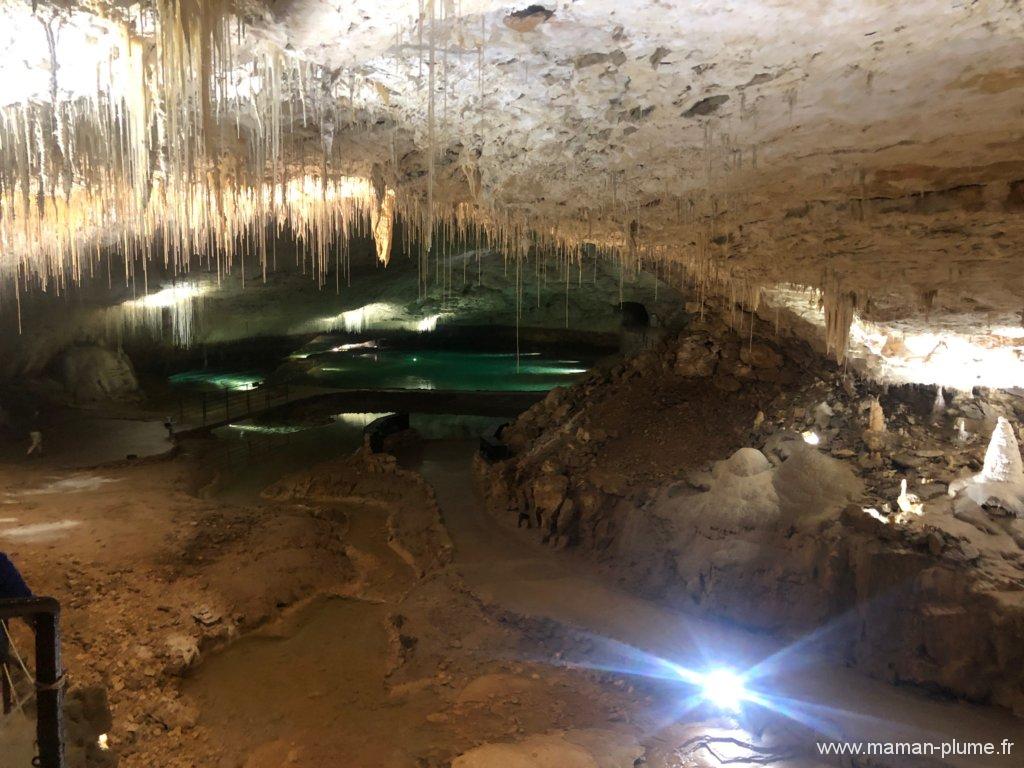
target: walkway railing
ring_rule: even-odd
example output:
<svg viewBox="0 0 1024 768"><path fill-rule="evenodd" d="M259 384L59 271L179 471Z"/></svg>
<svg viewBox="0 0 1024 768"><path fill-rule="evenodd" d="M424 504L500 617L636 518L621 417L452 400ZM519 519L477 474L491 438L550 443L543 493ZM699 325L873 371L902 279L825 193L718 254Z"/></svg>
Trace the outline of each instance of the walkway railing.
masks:
<svg viewBox="0 0 1024 768"><path fill-rule="evenodd" d="M60 605L54 598L41 597L0 601L0 675L3 679L3 716L9 715L17 705L21 709L25 702L16 702L17 695L10 669L14 661L34 687L36 702L36 738L38 749L38 759L32 763L40 768L65 768L63 725L64 674L61 664L59 624ZM33 628L35 637L35 662L34 675L28 668L11 640L7 624L10 619L23 619Z"/></svg>
<svg viewBox="0 0 1024 768"><path fill-rule="evenodd" d="M288 401L290 396L289 385L265 385L249 390L240 391L225 389L221 392L211 392L205 391L180 396L178 402L177 423L181 429L211 426L227 423L234 419L244 418L284 403Z"/></svg>

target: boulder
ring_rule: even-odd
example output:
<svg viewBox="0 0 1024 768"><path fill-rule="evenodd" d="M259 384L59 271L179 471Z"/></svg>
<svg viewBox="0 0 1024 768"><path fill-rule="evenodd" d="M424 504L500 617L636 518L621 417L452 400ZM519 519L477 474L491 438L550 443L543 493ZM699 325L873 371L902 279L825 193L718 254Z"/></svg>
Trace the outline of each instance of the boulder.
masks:
<svg viewBox="0 0 1024 768"><path fill-rule="evenodd" d="M565 499L568 488L568 480L564 475L550 474L543 474L534 481L532 486L533 504L539 521L550 520Z"/></svg>
<svg viewBox="0 0 1024 768"><path fill-rule="evenodd" d="M766 344L760 343L754 343L741 347L739 356L742 362L755 368L768 368L772 369L781 367L783 363L783 356Z"/></svg>
<svg viewBox="0 0 1024 768"><path fill-rule="evenodd" d="M742 386L739 380L732 376L726 375L720 373L714 376L712 383L719 390L729 393L738 391Z"/></svg>
<svg viewBox="0 0 1024 768"><path fill-rule="evenodd" d="M81 402L111 399L123 399L135 395L138 390L138 383L131 362L122 350L113 351L96 345L79 345L70 347L61 354L59 362L59 372L65 389L75 401Z"/></svg>
<svg viewBox="0 0 1024 768"><path fill-rule="evenodd" d="M718 350L712 342L693 338L686 338L681 343L675 357L674 369L677 374L686 377L707 377L713 375L718 357Z"/></svg>
<svg viewBox="0 0 1024 768"><path fill-rule="evenodd" d="M727 473L740 477L749 477L772 469L772 464L762 452L752 447L743 447L734 452L729 458L716 464L711 473L717 479Z"/></svg>

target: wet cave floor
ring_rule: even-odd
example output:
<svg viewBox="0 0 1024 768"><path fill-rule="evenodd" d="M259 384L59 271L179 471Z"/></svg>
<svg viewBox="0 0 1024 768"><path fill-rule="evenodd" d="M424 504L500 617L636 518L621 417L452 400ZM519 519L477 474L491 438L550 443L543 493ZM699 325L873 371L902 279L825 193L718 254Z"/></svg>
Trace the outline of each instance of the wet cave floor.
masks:
<svg viewBox="0 0 1024 768"><path fill-rule="evenodd" d="M180 436L176 452L156 460L70 470L52 458L6 466L2 536L40 593L55 594L65 606L65 657L75 690L101 690L109 702L113 724L73 721L69 749L73 765L101 765L115 755L120 765L313 766L504 768L508 766L709 766L721 764L833 765L815 751L820 738L1024 741L1021 723L1002 710L939 699L919 690L895 687L779 638L695 616L628 588L616 571L578 551L560 551L486 512L472 465L479 433L517 414L508 394L495 393L497 403L488 414L412 413L413 435L375 456L359 450L363 427L383 410L341 410L333 403L297 403L270 417L242 418L208 433ZM758 405L757 392L730 400L701 383L659 384L646 380L631 382L632 399L599 402L593 407L615 443L607 454L609 481L628 487L667 482L725 452ZM797 670L769 681L774 698L811 705L813 721L751 706L737 715L711 706L690 679L665 669L747 668L764 658L801 656ZM953 765L1005 765L998 757L950 760ZM101 726L111 749L101 755L96 744Z"/></svg>

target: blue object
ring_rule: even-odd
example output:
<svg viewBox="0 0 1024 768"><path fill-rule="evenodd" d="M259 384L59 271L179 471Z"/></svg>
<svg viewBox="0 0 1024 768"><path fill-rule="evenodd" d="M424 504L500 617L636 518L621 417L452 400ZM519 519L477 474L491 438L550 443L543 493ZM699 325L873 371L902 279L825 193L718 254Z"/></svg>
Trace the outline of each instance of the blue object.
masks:
<svg viewBox="0 0 1024 768"><path fill-rule="evenodd" d="M0 600L32 597L32 593L17 568L4 553L0 552Z"/></svg>

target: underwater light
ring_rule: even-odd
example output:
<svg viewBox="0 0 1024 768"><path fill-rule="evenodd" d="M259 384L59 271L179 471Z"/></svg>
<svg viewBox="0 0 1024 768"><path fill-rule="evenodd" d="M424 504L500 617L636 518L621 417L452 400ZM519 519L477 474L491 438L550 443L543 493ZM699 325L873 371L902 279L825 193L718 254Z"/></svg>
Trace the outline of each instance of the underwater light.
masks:
<svg viewBox="0 0 1024 768"><path fill-rule="evenodd" d="M736 673L726 668L718 668L712 670L704 675L702 681L702 698L720 709L735 712L739 711L742 702L749 697L742 677Z"/></svg>

